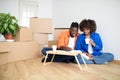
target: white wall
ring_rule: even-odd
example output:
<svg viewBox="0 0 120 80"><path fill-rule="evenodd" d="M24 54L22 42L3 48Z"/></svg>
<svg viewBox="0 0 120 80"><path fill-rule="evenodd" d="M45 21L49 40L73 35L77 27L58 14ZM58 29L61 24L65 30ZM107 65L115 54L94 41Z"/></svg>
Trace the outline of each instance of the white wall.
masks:
<svg viewBox="0 0 120 80"><path fill-rule="evenodd" d="M57 28L58 27L69 27L72 21L75 21L80 22L82 19L87 18L87 19L90 18L95 20L97 24L98 28L97 27L97 32L99 32L103 40L104 46L104 51L106 51L114 53L115 57L115 59L119 59L120 61L120 55L119 57L120 51L120 47L119 49L120 41L120 37L118 31L119 29L120 31L120 14L120 0L39 0L39 17L46 18L50 18L52 17L54 21L53 24L53 26ZM14 15L19 18L19 0L0 0L0 13L3 12L9 12L13 15ZM51 36L50 34L49 39L52 39L52 35Z"/></svg>
<svg viewBox="0 0 120 80"><path fill-rule="evenodd" d="M19 9L19 3L20 5L19 0L0 0L0 13L9 13L9 12L13 15L17 17L18 20L20 20ZM39 2L39 6L38 17L43 18L52 18L52 0L38 0ZM49 35L49 40L52 40L53 39L53 35L51 35L53 34Z"/></svg>
<svg viewBox="0 0 120 80"><path fill-rule="evenodd" d="M39 17L44 18L52 18L52 0L39 0Z"/></svg>
<svg viewBox="0 0 120 80"><path fill-rule="evenodd" d="M52 0L39 0L39 13L38 17L43 18L52 18ZM49 40L53 40L53 34L49 34L48 38Z"/></svg>
<svg viewBox="0 0 120 80"><path fill-rule="evenodd" d="M94 20L96 21L97 25L97 32L99 32L102 38L104 46L104 51L114 53L115 57L115 59L119 59L120 61L120 47L119 49L120 43L120 37L118 31L119 30L120 30L120 0L53 0L53 13L54 27L58 28L59 27L69 27L72 21L76 21L80 23L81 20L85 18L95 19Z"/></svg>
<svg viewBox="0 0 120 80"><path fill-rule="evenodd" d="M19 0L0 0L0 13L9 13L10 11L10 13L18 18L19 18ZM39 2L39 15L38 16L42 18L51 18L52 16L52 1L50 0L38 0Z"/></svg>
<svg viewBox="0 0 120 80"><path fill-rule="evenodd" d="M12 15L17 16L15 17L19 18L19 8L18 3L19 5L19 0L0 0L0 13L10 13Z"/></svg>

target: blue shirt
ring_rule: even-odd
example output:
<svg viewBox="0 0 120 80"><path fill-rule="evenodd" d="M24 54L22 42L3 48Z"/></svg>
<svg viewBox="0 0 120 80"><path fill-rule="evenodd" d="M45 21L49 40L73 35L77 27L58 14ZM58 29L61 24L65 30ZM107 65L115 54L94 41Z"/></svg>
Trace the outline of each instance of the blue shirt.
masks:
<svg viewBox="0 0 120 80"><path fill-rule="evenodd" d="M100 35L97 33L95 32L91 34L90 37L94 42L96 45L95 47L93 46L92 45L93 51L92 55L97 56L97 55L101 55L102 54L101 51L103 47L102 41ZM86 37L84 33L80 35L79 35L77 40L76 43L75 49L77 50L81 50L83 53L86 52L88 53L88 44L85 43L85 39Z"/></svg>

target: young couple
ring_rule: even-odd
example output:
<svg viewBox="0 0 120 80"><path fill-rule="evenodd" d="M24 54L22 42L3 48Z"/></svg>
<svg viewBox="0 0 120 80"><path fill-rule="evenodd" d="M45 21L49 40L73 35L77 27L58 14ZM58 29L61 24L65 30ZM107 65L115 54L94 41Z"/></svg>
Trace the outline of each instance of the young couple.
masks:
<svg viewBox="0 0 120 80"><path fill-rule="evenodd" d="M78 50L82 51L83 54L89 58L90 59L84 58L86 63L89 64L104 64L110 62L114 59L114 57L112 53L108 53L102 52L103 45L102 42L100 35L97 33L96 32L96 24L94 20L89 19L85 19L80 22L80 26L77 22L72 22L71 26L70 27L69 31L62 32L59 37L57 47L59 50L63 50L67 51L74 50ZM53 61L58 62L75 62L76 64L76 61L73 56L57 55L56 55ZM44 55L46 55L46 51L51 50L52 50L52 48L48 48L46 47L42 49L43 56ZM78 55L77 57L79 61L80 64L84 64L83 63L81 56L82 55ZM52 55L48 55L47 61L50 61L52 57ZM78 30L79 28L83 33L79 35ZM44 57L42 60L43 63L44 59Z"/></svg>

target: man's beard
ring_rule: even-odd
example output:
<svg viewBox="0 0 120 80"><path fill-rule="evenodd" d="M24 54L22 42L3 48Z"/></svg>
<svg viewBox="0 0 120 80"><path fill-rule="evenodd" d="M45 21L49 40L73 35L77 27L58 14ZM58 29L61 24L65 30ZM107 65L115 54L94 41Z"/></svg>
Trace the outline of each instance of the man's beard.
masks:
<svg viewBox="0 0 120 80"><path fill-rule="evenodd" d="M75 37L77 35L75 34L71 34L71 37Z"/></svg>

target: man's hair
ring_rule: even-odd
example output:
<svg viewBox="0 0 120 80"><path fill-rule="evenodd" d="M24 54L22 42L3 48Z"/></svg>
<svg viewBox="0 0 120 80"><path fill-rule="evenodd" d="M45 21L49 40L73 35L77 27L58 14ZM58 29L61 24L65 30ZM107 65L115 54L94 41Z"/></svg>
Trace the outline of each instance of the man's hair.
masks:
<svg viewBox="0 0 120 80"><path fill-rule="evenodd" d="M80 30L83 31L85 27L86 28L90 28L90 33L92 33L96 31L96 24L94 20L88 19L89 20L85 19L81 21L80 26Z"/></svg>
<svg viewBox="0 0 120 80"><path fill-rule="evenodd" d="M72 28L74 27L78 29L79 25L77 22L72 22L71 26L69 27Z"/></svg>

